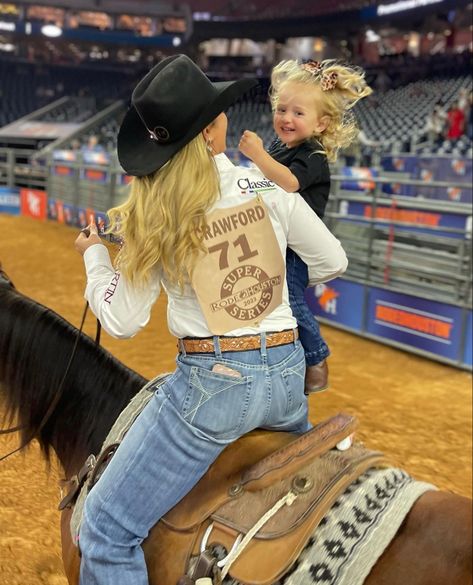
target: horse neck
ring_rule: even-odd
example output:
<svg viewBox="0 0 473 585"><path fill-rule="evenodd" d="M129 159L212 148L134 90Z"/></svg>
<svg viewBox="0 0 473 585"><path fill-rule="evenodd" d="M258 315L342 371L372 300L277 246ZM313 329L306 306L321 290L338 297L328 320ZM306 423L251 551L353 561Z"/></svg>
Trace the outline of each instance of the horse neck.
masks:
<svg viewBox="0 0 473 585"><path fill-rule="evenodd" d="M2 287L0 291L0 382L4 388L4 394L8 413L12 417L16 416L23 429L22 438L24 444L36 437L47 459L54 450L66 473L76 471L89 454L98 452L115 419L134 394L145 384L146 380L128 368L54 312L13 290ZM44 416L59 391L61 395L51 415L46 422ZM77 344L66 378L63 380L76 340ZM44 422L43 429L37 429Z"/></svg>

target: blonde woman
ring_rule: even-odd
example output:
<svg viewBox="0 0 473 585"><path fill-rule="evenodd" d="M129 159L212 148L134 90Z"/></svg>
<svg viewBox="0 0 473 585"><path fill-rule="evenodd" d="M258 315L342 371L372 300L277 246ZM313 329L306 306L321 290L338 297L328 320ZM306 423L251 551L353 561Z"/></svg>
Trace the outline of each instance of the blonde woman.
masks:
<svg viewBox="0 0 473 585"><path fill-rule="evenodd" d="M227 121L224 110L255 83L249 80L214 84L183 54L164 59L141 80L133 92L132 103L118 135L118 155L123 168L134 177L127 202L110 211L110 230L124 240L115 269L92 224L89 235L81 233L74 244L84 259L87 276L86 299L106 330L115 337L131 337L149 322L151 308L163 288L168 296L168 328L178 339L177 369L156 392L126 436L100 479L88 495L80 534L81 564L80 585L148 585L147 571L141 545L151 527L193 487L224 448L240 436L258 427L302 433L309 429L307 401L304 391L305 360L288 300L284 274L284 253L289 242L308 266L311 283L327 281L345 271L347 261L342 247L300 197L287 195L271 182L259 195L258 190L265 181L260 172L234 167L225 156Z"/></svg>
<svg viewBox="0 0 473 585"><path fill-rule="evenodd" d="M253 132L247 130L243 133L239 146L242 153L254 162L264 175L288 192L299 192L315 213L322 219L330 192L330 173L328 163L336 161L339 149L348 147L359 135L355 120L350 110L360 99L369 95L372 91L367 85L362 71L330 60L320 62L312 61L302 63L289 59L278 64L272 71L270 95L273 112L273 124L277 138L266 153L261 139ZM291 308L298 323L301 341L304 348L307 368L305 390L307 394L326 389L328 385L328 368L326 360L330 350L321 335L319 327L304 299L304 292L309 283L307 266L293 249L289 249L286 256L287 278Z"/></svg>

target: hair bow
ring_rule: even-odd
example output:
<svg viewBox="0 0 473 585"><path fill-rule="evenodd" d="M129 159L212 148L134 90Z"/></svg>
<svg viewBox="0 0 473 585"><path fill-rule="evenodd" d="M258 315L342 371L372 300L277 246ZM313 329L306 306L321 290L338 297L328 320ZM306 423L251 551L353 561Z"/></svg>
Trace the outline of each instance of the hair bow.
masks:
<svg viewBox="0 0 473 585"><path fill-rule="evenodd" d="M306 62L301 64L301 68L305 70L314 75L320 75L322 72L322 64L318 61L310 60Z"/></svg>
<svg viewBox="0 0 473 585"><path fill-rule="evenodd" d="M333 89L337 86L338 79L338 75L337 72L332 72L329 74L323 74L321 78L320 85L322 91L329 91Z"/></svg>

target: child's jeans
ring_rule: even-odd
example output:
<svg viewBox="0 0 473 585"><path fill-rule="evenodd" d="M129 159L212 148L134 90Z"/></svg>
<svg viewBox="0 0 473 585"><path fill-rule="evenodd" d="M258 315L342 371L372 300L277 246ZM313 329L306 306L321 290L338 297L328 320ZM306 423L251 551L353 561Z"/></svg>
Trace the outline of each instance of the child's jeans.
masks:
<svg viewBox="0 0 473 585"><path fill-rule="evenodd" d="M306 365L310 366L318 364L330 355L329 349L321 335L319 324L309 308L305 300L304 294L308 284L308 267L298 255L288 247L286 255L286 276L288 287L290 305L294 316L298 324L300 340L304 349Z"/></svg>

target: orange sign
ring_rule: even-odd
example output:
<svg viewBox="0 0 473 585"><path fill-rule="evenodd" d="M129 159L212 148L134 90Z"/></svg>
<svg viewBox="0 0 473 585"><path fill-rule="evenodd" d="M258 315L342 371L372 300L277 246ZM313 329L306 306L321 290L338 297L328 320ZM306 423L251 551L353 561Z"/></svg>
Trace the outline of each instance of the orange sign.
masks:
<svg viewBox="0 0 473 585"><path fill-rule="evenodd" d="M20 189L21 207L21 214L35 218L44 220L47 216L47 195L45 191L25 188Z"/></svg>

